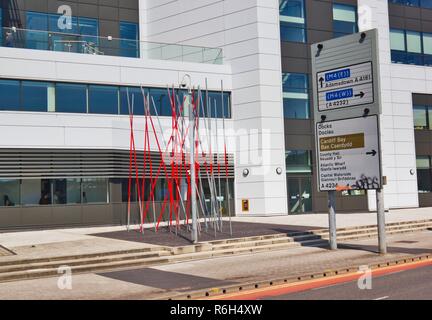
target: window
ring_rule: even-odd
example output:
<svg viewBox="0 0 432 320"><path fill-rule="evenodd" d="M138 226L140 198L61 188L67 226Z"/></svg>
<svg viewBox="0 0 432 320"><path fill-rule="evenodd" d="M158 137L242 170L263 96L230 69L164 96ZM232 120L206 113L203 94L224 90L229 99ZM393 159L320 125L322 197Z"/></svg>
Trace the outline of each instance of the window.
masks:
<svg viewBox="0 0 432 320"><path fill-rule="evenodd" d="M0 207L10 207L15 206L20 204L20 181L18 180L0 180Z"/></svg>
<svg viewBox="0 0 432 320"><path fill-rule="evenodd" d="M339 37L344 35L351 34L358 32L357 19L357 10L356 6L352 6L343 4L339 4L333 3L333 29L334 37Z"/></svg>
<svg viewBox="0 0 432 320"><path fill-rule="evenodd" d="M55 92L56 100L56 106L55 108L57 112L74 113L87 113L87 87L86 85L58 83L56 86L56 94Z"/></svg>
<svg viewBox="0 0 432 320"><path fill-rule="evenodd" d="M430 163L431 160L429 156L418 156L417 159L417 166L418 188L418 192L421 193L427 193L432 192L431 166Z"/></svg>
<svg viewBox="0 0 432 320"><path fill-rule="evenodd" d="M432 33L423 33L422 41L423 41L424 62L424 65L431 66L432 66Z"/></svg>
<svg viewBox="0 0 432 320"><path fill-rule="evenodd" d="M120 25L120 56L127 57L132 57L136 58L139 57L139 25L135 23L123 22L121 20Z"/></svg>
<svg viewBox="0 0 432 320"><path fill-rule="evenodd" d="M0 110L9 110L16 111L20 110L20 81L14 80L0 80Z"/></svg>
<svg viewBox="0 0 432 320"><path fill-rule="evenodd" d="M399 63L432 66L432 34L406 30L392 29L390 31L391 51L392 63Z"/></svg>
<svg viewBox="0 0 432 320"><path fill-rule="evenodd" d="M35 111L44 112L48 111L49 90L50 84L45 82L31 81L22 81L22 91L21 95L22 99L22 110L27 111Z"/></svg>
<svg viewBox="0 0 432 320"><path fill-rule="evenodd" d="M144 115L144 102L143 93L141 88L126 87L122 87L120 90L120 114L126 115L130 115L129 108L133 109L133 115ZM150 105L150 111L152 115L154 109L152 105ZM143 89L145 95L147 94L145 89Z"/></svg>
<svg viewBox="0 0 432 320"><path fill-rule="evenodd" d="M423 106L416 105L413 107L414 121L414 127L416 130L427 129L429 128L427 107Z"/></svg>
<svg viewBox="0 0 432 320"><path fill-rule="evenodd" d="M283 95L284 117L292 119L309 119L310 116L309 111L308 76L306 74L292 73L282 73Z"/></svg>
<svg viewBox="0 0 432 320"><path fill-rule="evenodd" d="M41 179L36 179L34 180L22 180L21 185L21 205L48 205L52 204L51 180Z"/></svg>
<svg viewBox="0 0 432 320"><path fill-rule="evenodd" d="M32 49L47 50L48 48L48 33L43 31L48 31L48 18L47 14L35 12L30 12L26 12L26 28L33 31L26 32L26 48Z"/></svg>
<svg viewBox="0 0 432 320"><path fill-rule="evenodd" d="M81 179L60 179L58 180L53 180L53 204L57 205L72 204L81 204Z"/></svg>
<svg viewBox="0 0 432 320"><path fill-rule="evenodd" d="M118 108L119 104L118 97L118 87L113 86L89 85L89 113L104 114L118 114Z"/></svg>
<svg viewBox="0 0 432 320"><path fill-rule="evenodd" d="M87 84L17 80L0 79L0 110L43 112L84 113L109 114L116 114L129 115L128 100L129 91L129 103L134 105L134 115L144 116L144 102L141 87L124 87ZM151 88L143 88L144 94L150 93L150 114L155 115L155 107L159 116L171 116L171 105L167 89ZM223 99L224 110L222 113L222 96L220 92L209 91L212 105L210 116L220 118L231 118L231 104L229 92L224 92ZM179 100L177 104L177 112L179 112L184 90L176 90Z"/></svg>
<svg viewBox="0 0 432 320"><path fill-rule="evenodd" d="M101 178L99 179L82 179L82 203L86 204L87 203L108 203L108 192L107 194L108 183L107 179Z"/></svg>
<svg viewBox="0 0 432 320"><path fill-rule="evenodd" d="M311 173L312 171L311 155L311 151L305 150L292 150L286 152L286 173Z"/></svg>
<svg viewBox="0 0 432 320"><path fill-rule="evenodd" d="M401 5L415 7L432 8L432 0L389 0L390 3L399 4Z"/></svg>
<svg viewBox="0 0 432 320"><path fill-rule="evenodd" d="M416 105L413 106L414 128L417 130L431 130L432 128L432 106Z"/></svg>
<svg viewBox="0 0 432 320"><path fill-rule="evenodd" d="M155 102L154 103L156 108L159 115L160 116L171 116L172 112L171 111L171 103L168 94L168 90L166 89L151 89L149 90L150 94L150 99L152 99L151 103Z"/></svg>
<svg viewBox="0 0 432 320"><path fill-rule="evenodd" d="M281 39L283 41L302 42L306 42L305 14L305 9L304 0L279 0L280 19Z"/></svg>

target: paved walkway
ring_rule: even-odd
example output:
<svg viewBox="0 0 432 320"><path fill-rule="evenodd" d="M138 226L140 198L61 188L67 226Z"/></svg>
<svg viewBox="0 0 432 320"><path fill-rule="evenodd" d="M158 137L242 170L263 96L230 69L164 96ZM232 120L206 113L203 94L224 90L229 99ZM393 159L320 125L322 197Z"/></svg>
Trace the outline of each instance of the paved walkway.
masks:
<svg viewBox="0 0 432 320"><path fill-rule="evenodd" d="M179 263L150 268L141 268L130 270L98 274L76 275L72 277L72 290L62 290L58 288L58 277L2 283L0 287L0 299L146 299L161 298L199 289L221 287L227 284L240 284L254 281L271 280L277 278L290 277L336 269L362 266L415 255L432 252L432 242L431 231L390 236L388 236L390 253L385 257L376 254L377 239L358 240L345 243L344 248L334 252L323 248L303 247L286 250L275 251Z"/></svg>
<svg viewBox="0 0 432 320"><path fill-rule="evenodd" d="M106 227L63 229L35 231L28 231L8 233L0 233L0 245L13 251L21 258L45 257L50 256L61 256L73 254L93 253L136 248L141 248L151 246L151 244L140 242L124 241L127 239L120 239L101 237L97 236L104 233L109 233L125 230L125 227L120 227ZM292 226L294 228L297 226L315 228L327 228L328 224L328 216L325 214L310 214L308 215L278 216L272 217L235 217L232 221ZM432 209L428 208L421 208L418 209L393 210L386 214L386 223L405 221L414 221L419 220L432 219ZM337 214L337 227L341 228L354 226L371 225L376 224L376 213L357 213L353 214ZM0 259L16 259L18 256L0 256ZM146 227L153 227L149 225Z"/></svg>

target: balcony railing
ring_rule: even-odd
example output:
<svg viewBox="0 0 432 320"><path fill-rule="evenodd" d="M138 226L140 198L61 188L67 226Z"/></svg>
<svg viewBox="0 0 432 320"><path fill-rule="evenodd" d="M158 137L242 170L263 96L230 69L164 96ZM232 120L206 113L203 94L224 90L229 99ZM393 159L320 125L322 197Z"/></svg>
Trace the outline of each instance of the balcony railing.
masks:
<svg viewBox="0 0 432 320"><path fill-rule="evenodd" d="M32 30L13 28L4 28L0 38L2 46L7 47L66 52L85 54L115 56L137 58L141 57L149 59L214 64L223 64L223 52L221 48L210 48L193 46L142 41L115 38L111 37L100 37L94 36Z"/></svg>

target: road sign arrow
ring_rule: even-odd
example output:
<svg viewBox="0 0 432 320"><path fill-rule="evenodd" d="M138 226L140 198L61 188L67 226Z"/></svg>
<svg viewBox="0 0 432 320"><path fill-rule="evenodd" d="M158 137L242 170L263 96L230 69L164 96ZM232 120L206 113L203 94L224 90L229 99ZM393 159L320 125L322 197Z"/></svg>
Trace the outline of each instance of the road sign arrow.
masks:
<svg viewBox="0 0 432 320"><path fill-rule="evenodd" d="M366 95L365 94L364 92L360 92L360 93L355 95L355 97L358 97L362 98Z"/></svg>
<svg viewBox="0 0 432 320"><path fill-rule="evenodd" d="M370 151L372 152L368 152L365 154L369 155L373 156L373 157L377 155L377 151L375 150Z"/></svg>
<svg viewBox="0 0 432 320"><path fill-rule="evenodd" d="M322 89L323 87L324 78L322 76L319 80L321 87Z"/></svg>

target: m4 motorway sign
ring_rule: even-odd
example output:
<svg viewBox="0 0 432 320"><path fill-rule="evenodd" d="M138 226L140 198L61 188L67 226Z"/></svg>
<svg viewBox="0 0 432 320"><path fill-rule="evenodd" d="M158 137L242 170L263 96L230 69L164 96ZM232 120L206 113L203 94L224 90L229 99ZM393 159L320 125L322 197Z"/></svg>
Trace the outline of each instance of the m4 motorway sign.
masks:
<svg viewBox="0 0 432 320"><path fill-rule="evenodd" d="M317 85L318 109L321 111L332 110L341 108L352 107L374 103L374 93L373 74L372 63L370 60L369 62L352 65L336 69L320 72L316 75Z"/></svg>

